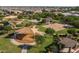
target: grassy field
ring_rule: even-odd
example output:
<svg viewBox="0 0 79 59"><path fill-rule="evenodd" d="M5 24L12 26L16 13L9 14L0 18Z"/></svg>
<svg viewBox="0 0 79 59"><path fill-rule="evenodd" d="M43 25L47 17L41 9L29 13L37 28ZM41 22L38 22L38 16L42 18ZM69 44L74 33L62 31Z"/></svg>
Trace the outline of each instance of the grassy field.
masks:
<svg viewBox="0 0 79 59"><path fill-rule="evenodd" d="M60 35L62 34L65 35L63 34L68 34L67 29L65 29L63 30L57 31L56 33Z"/></svg>
<svg viewBox="0 0 79 59"><path fill-rule="evenodd" d="M28 50L28 52L39 53L46 50L45 47L46 47L52 43L53 43L53 37L48 35L46 35L44 39L45 39L44 42L40 43L42 44L37 44L37 45Z"/></svg>
<svg viewBox="0 0 79 59"><path fill-rule="evenodd" d="M39 29L39 31L45 32L46 28L42 26L45 26L42 24L36 27L40 28Z"/></svg>
<svg viewBox="0 0 79 59"><path fill-rule="evenodd" d="M16 53L20 52L21 49L17 46L13 45L10 41L10 39L6 38L0 38L0 52L12 53Z"/></svg>

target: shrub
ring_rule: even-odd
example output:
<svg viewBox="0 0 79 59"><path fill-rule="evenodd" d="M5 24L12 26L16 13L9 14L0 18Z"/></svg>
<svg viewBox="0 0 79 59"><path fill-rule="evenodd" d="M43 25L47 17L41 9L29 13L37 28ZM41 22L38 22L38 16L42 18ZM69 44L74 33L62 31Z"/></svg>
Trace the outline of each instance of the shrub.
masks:
<svg viewBox="0 0 79 59"><path fill-rule="evenodd" d="M37 42L40 43L42 43L44 41L44 37L40 35L38 35L35 37Z"/></svg>
<svg viewBox="0 0 79 59"><path fill-rule="evenodd" d="M45 32L48 34L53 35L55 31L53 29L49 28L47 28Z"/></svg>
<svg viewBox="0 0 79 59"><path fill-rule="evenodd" d="M11 26L6 26L5 25L4 30L8 31L12 30Z"/></svg>

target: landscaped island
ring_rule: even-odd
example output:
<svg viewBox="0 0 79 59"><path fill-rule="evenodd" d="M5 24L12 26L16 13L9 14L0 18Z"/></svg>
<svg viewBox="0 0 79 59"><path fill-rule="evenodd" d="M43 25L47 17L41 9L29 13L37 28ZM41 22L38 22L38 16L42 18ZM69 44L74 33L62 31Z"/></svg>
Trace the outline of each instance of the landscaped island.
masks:
<svg viewBox="0 0 79 59"><path fill-rule="evenodd" d="M3 7L5 6L1 6L0 9L0 53L78 53L79 51L79 7L30 7L32 6L28 7L27 7L9 6Z"/></svg>

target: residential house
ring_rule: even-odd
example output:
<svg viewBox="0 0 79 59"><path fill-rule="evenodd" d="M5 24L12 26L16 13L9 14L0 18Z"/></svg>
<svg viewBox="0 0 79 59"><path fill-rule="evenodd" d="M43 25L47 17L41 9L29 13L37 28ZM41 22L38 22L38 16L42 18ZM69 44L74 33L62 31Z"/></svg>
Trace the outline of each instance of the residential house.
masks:
<svg viewBox="0 0 79 59"><path fill-rule="evenodd" d="M47 24L50 24L52 22L52 18L50 17L45 18L45 21L43 21Z"/></svg>

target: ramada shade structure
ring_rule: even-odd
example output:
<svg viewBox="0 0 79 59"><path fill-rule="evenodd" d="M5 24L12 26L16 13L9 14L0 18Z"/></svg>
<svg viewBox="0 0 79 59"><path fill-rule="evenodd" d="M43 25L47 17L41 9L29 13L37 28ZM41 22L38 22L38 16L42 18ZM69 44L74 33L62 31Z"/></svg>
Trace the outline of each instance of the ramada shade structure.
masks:
<svg viewBox="0 0 79 59"><path fill-rule="evenodd" d="M66 38L60 38L60 39L59 43L63 44L66 48L72 48L76 46L77 42L74 40L73 40L70 38L64 37Z"/></svg>

